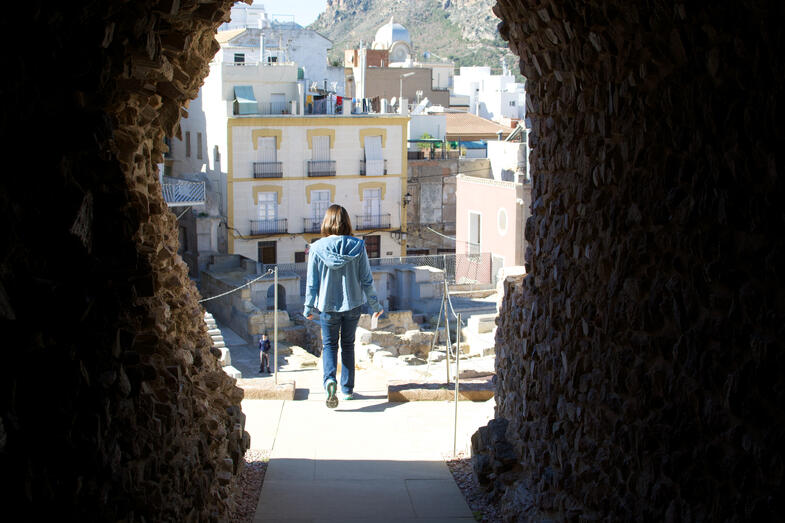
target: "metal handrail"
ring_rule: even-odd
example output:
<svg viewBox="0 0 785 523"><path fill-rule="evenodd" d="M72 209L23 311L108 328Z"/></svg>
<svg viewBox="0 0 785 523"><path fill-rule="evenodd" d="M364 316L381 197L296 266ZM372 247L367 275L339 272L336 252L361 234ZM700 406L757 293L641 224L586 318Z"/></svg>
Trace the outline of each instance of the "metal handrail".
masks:
<svg viewBox="0 0 785 523"><path fill-rule="evenodd" d="M360 175L364 176L367 175L366 172L366 160L361 160L360 163ZM383 160L384 164L383 171L383 175L387 175L387 159Z"/></svg>
<svg viewBox="0 0 785 523"><path fill-rule="evenodd" d="M282 162L253 162L253 178L278 178L282 177Z"/></svg>
<svg viewBox="0 0 785 523"><path fill-rule="evenodd" d="M304 218L303 232L310 233L317 233L321 232L321 226L322 220L313 218Z"/></svg>
<svg viewBox="0 0 785 523"><path fill-rule="evenodd" d="M390 227L390 222L391 214L366 214L364 215L356 215L355 226L356 230L386 229Z"/></svg>
<svg viewBox="0 0 785 523"><path fill-rule="evenodd" d="M280 218L278 219L264 219L250 220L250 235L274 234L287 232L287 218Z"/></svg>
<svg viewBox="0 0 785 523"><path fill-rule="evenodd" d="M307 163L307 173L309 177L334 176L336 175L336 162L333 160L309 160Z"/></svg>

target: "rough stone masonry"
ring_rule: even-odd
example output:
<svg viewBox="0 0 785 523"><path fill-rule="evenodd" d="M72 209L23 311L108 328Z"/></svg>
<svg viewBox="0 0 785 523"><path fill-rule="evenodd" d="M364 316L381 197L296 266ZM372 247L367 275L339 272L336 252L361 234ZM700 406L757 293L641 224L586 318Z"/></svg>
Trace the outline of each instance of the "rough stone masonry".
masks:
<svg viewBox="0 0 785 523"><path fill-rule="evenodd" d="M475 468L499 501L506 520L715 521L772 521L783 517L785 369L785 301L782 296L785 246L782 179L785 63L778 50L785 48L783 4L760 1L717 1L707 7L687 2L498 0L494 11L502 20L498 30L520 57L521 72L527 77L528 106L533 128L532 171L534 175L532 215L526 225L528 277L505 292L497 334L497 423L475 435ZM515 448L518 462L510 462L505 441Z"/></svg>
<svg viewBox="0 0 785 523"><path fill-rule="evenodd" d="M2 136L7 156L20 161L0 181L0 319L3 329L3 361L0 381L0 461L3 511L30 519L110 521L219 521L232 503L230 486L249 442L240 405L242 390L222 371L205 328L198 294L177 251L176 222L163 201L156 168L164 151L163 137L179 133L179 121L208 71L208 62L218 49L213 32L227 18L232 1L161 0L58 3L32 1L5 6L1 32L8 38L22 26L30 37L5 44L2 107Z"/></svg>

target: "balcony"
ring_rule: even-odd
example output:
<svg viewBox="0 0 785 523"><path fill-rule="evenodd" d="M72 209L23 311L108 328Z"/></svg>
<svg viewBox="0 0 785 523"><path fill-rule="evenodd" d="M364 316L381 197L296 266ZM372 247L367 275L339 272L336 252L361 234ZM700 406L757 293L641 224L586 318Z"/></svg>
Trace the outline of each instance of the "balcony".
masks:
<svg viewBox="0 0 785 523"><path fill-rule="evenodd" d="M336 161L307 161L307 173L309 177L319 177L336 176Z"/></svg>
<svg viewBox="0 0 785 523"><path fill-rule="evenodd" d="M358 231L380 229L390 229L390 214L368 214L366 215L356 215L355 228Z"/></svg>
<svg viewBox="0 0 785 523"><path fill-rule="evenodd" d="M281 219L250 220L250 236L286 233L287 231L287 221L286 217Z"/></svg>
<svg viewBox="0 0 785 523"><path fill-rule="evenodd" d="M321 226L322 220L320 219L308 218L304 218L303 232L308 233L321 233Z"/></svg>
<svg viewBox="0 0 785 523"><path fill-rule="evenodd" d="M387 160L380 161L378 160L370 160L372 161L361 160L360 165L360 175L364 176L368 175L387 175ZM371 173L369 174L368 171L370 167ZM377 172L373 172L375 168Z"/></svg>
<svg viewBox="0 0 785 523"><path fill-rule="evenodd" d="M278 102L260 103L259 106L262 114L267 115L273 115L288 114L290 113L291 103L286 101L282 102Z"/></svg>
<svg viewBox="0 0 785 523"><path fill-rule="evenodd" d="M253 162L253 178L282 178L282 162Z"/></svg>
<svg viewBox="0 0 785 523"><path fill-rule="evenodd" d="M169 207L200 205L204 204L206 200L205 182L189 182L176 180L172 183L163 182L161 186L164 199ZM170 181L170 178L165 179Z"/></svg>

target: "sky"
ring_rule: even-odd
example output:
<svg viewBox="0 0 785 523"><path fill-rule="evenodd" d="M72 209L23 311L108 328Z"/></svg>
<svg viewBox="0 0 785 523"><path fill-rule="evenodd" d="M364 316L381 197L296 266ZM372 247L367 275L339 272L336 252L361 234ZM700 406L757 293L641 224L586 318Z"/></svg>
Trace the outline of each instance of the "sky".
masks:
<svg viewBox="0 0 785 523"><path fill-rule="evenodd" d="M254 0L254 5L263 5L270 19L275 15L294 15L294 21L302 26L306 26L313 22L326 7L326 0Z"/></svg>

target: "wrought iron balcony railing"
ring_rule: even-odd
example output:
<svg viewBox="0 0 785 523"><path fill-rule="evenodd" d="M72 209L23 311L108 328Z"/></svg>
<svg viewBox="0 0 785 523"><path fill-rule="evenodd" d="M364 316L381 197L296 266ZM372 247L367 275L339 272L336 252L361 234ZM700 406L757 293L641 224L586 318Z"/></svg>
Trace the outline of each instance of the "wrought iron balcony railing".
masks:
<svg viewBox="0 0 785 523"><path fill-rule="evenodd" d="M279 219L250 220L250 235L256 235L287 233L287 218L281 218Z"/></svg>
<svg viewBox="0 0 785 523"><path fill-rule="evenodd" d="M360 175L366 176L367 175L387 175L387 159L383 160L360 160Z"/></svg>
<svg viewBox="0 0 785 523"><path fill-rule="evenodd" d="M322 219L304 218L304 224L303 231L307 233L318 233L321 231L321 227Z"/></svg>
<svg viewBox="0 0 785 523"><path fill-rule="evenodd" d="M329 161L316 161L312 160L307 162L307 172L309 177L336 176L336 162L331 160Z"/></svg>
<svg viewBox="0 0 785 523"><path fill-rule="evenodd" d="M390 228L390 214L366 214L364 215L356 215L355 225L355 229L359 231L361 230L384 229Z"/></svg>
<svg viewBox="0 0 785 523"><path fill-rule="evenodd" d="M254 178L282 178L282 162L253 162L253 174Z"/></svg>

